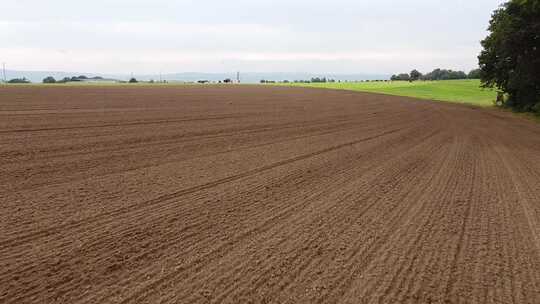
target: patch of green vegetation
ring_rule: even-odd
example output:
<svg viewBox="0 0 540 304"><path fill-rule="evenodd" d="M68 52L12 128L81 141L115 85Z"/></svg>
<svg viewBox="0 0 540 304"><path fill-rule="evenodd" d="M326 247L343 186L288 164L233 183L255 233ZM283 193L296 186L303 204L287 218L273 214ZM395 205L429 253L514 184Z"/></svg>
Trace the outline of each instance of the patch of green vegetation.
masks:
<svg viewBox="0 0 540 304"><path fill-rule="evenodd" d="M322 88L347 90L378 93L400 96L404 96L430 100L463 103L486 107L491 106L496 99L496 90L480 88L480 80L446 80L444 81L421 81L409 82L405 81L371 82L338 82L316 83L297 83L279 84L281 85Z"/></svg>

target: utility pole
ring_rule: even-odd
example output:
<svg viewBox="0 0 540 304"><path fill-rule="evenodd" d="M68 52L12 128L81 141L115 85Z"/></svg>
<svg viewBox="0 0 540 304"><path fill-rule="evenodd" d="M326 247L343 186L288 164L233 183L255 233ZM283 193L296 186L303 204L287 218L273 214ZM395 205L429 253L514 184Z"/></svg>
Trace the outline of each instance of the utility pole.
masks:
<svg viewBox="0 0 540 304"><path fill-rule="evenodd" d="M237 83L240 83L240 73L238 70L237 75Z"/></svg>

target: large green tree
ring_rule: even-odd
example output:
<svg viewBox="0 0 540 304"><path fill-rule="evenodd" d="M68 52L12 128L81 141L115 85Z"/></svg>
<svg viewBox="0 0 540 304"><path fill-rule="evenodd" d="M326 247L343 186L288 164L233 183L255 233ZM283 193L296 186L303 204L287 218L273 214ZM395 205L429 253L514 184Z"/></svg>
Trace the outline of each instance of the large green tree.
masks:
<svg viewBox="0 0 540 304"><path fill-rule="evenodd" d="M415 69L410 72L410 79L411 81L415 81L419 79L423 75L417 70Z"/></svg>
<svg viewBox="0 0 540 304"><path fill-rule="evenodd" d="M490 34L481 42L483 49L479 57L479 62L481 70L481 79L484 87L495 87L509 95L507 105L516 109L526 111L536 111L540 113L540 0L511 0L503 5L493 13L488 30Z"/></svg>

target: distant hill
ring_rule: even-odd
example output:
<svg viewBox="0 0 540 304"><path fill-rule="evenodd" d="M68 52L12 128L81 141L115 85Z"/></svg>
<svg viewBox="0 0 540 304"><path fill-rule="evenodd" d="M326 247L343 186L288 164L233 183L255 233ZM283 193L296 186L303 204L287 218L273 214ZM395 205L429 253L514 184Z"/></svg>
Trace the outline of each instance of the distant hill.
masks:
<svg viewBox="0 0 540 304"><path fill-rule="evenodd" d="M262 80L279 81L287 80L291 81L298 80L307 80L313 77L325 77L328 79L332 79L344 81L365 80L389 79L390 75L386 74L347 74L325 73L293 73L289 72L269 73L246 72L240 74L241 82L246 83L258 83ZM79 72L45 71L28 71L6 70L6 78L8 79L25 77L33 82L41 82L46 76L52 76L58 80L63 78L84 75L90 78L98 76L109 80L113 79L126 81L132 76L129 74L102 74ZM162 74L161 79L169 81L177 81L194 82L200 80L217 81L228 78L236 80L236 72L228 73L206 73L188 72L186 73L176 73ZM160 80L160 74L134 74L134 77L141 81Z"/></svg>
<svg viewBox="0 0 540 304"><path fill-rule="evenodd" d="M106 80L111 80L124 79L122 78L118 78L111 75L104 75L92 73L74 72L50 71L26 71L10 70L6 70L6 76L7 80L15 78L22 78L24 77L29 80L36 83L42 82L45 77L51 76L55 78L56 80L60 80L66 77L72 78L73 77L77 77L83 75L89 78L98 77L102 77Z"/></svg>

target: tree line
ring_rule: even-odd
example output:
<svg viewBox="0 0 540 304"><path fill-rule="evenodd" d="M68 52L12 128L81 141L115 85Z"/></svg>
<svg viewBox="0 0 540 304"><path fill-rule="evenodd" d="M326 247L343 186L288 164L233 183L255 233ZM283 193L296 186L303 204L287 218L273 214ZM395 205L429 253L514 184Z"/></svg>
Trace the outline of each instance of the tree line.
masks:
<svg viewBox="0 0 540 304"><path fill-rule="evenodd" d="M29 80L24 77L22 78L14 78L7 81L7 83L12 84L22 84L31 83L30 80Z"/></svg>
<svg viewBox="0 0 540 304"><path fill-rule="evenodd" d="M103 77L98 76L92 77L88 77L84 75L79 75L81 76L65 77L59 80L57 80L52 76L48 76L44 78L42 82L47 84L54 83L59 83L78 82L93 80L95 81L98 80L103 80Z"/></svg>
<svg viewBox="0 0 540 304"><path fill-rule="evenodd" d="M334 79L323 77L312 77L311 79L305 80L296 80L292 81L286 80L279 81L262 79L261 81L260 79L260 83L264 84L281 83L292 83L290 82L297 83L331 83L340 82L342 81L337 81Z"/></svg>
<svg viewBox="0 0 540 304"><path fill-rule="evenodd" d="M431 72L424 74L415 69L408 73L404 73L393 75L389 78L393 81L413 81L422 80L426 81L447 80L472 79L480 79L480 69L475 69L467 73L460 71L454 71L450 69L443 69L437 68Z"/></svg>

